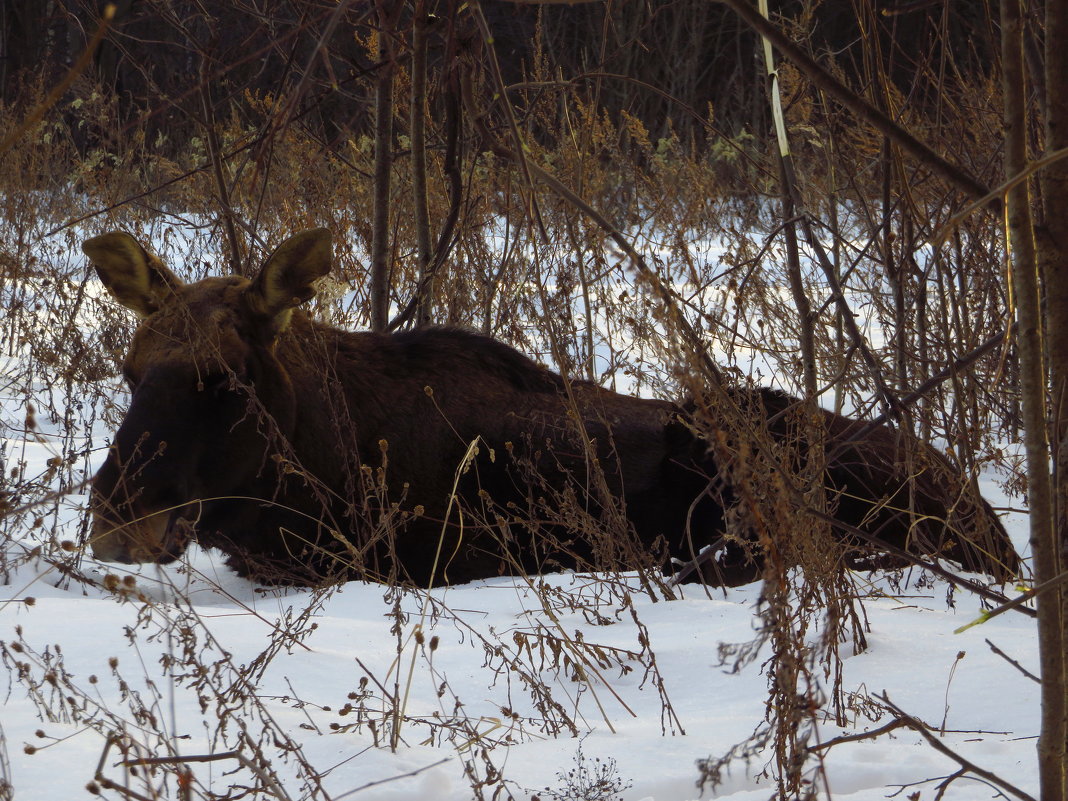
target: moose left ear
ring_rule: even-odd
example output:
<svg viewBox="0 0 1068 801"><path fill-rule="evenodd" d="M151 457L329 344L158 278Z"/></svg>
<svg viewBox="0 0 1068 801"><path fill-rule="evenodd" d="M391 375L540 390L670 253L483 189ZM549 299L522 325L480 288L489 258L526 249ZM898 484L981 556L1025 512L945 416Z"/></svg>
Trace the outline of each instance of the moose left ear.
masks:
<svg viewBox="0 0 1068 801"><path fill-rule="evenodd" d="M288 325L292 309L315 296L315 282L330 271L332 264L332 235L328 229L320 228L301 232L286 240L269 256L245 294L250 309L255 313L272 319L275 330L280 332Z"/></svg>
<svg viewBox="0 0 1068 801"><path fill-rule="evenodd" d="M183 284L157 257L150 253L132 236L123 232L111 232L89 239L83 243L82 250L89 258L99 276L111 295L123 305L144 318L158 310L164 298Z"/></svg>

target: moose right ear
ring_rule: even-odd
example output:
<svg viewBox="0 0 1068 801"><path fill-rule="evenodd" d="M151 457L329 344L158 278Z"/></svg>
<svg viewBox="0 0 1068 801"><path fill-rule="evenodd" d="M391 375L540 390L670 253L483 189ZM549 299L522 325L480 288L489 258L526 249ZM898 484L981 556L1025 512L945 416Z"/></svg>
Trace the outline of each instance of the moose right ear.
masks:
<svg viewBox="0 0 1068 801"><path fill-rule="evenodd" d="M329 229L319 228L298 233L286 240L270 255L246 292L246 301L253 312L272 321L273 330L277 333L287 327L293 309L313 297L317 281L330 271L332 264L332 238Z"/></svg>
<svg viewBox="0 0 1068 801"><path fill-rule="evenodd" d="M150 253L131 235L121 232L111 232L87 240L82 245L82 250L89 258L106 288L117 301L143 318L157 311L163 298L168 293L184 284L157 257Z"/></svg>

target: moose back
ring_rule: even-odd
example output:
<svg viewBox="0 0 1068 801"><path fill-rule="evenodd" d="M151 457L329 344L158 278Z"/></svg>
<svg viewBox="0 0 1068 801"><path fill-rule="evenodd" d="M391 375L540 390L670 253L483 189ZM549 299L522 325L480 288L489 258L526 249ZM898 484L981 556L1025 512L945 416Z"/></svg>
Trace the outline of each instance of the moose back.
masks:
<svg viewBox="0 0 1068 801"><path fill-rule="evenodd" d="M348 332L314 321L297 307L314 296L314 284L332 268L330 232L321 228L292 236L272 253L252 280L232 275L185 283L132 237L118 231L88 240L82 246L111 295L141 319L122 367L132 402L91 488L91 547L97 559L130 563L175 561L191 541L222 550L237 573L257 580L310 584L357 577L422 585L572 568L666 567L672 559L689 561L709 545L717 553L694 575L729 585L758 577L762 558L749 534L727 531L725 510L738 501L730 475L675 403L624 396L587 382L568 381L494 339L455 329L431 328L389 335ZM830 459L824 475L841 536L857 554L863 535L914 553L942 556L1003 579L1017 570L1017 556L990 506L959 481L934 449L914 443L930 468L905 476L899 465L898 435L883 426L861 443L848 443L850 419L824 412L822 420ZM774 391L731 391L771 421L767 428L778 441L794 436L784 421L795 400Z"/></svg>

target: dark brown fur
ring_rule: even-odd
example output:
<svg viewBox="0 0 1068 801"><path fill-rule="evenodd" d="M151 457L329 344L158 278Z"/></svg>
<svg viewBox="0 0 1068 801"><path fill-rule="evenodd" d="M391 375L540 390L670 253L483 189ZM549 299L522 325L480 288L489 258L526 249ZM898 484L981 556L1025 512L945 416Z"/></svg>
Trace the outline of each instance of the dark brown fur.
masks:
<svg viewBox="0 0 1068 801"><path fill-rule="evenodd" d="M173 561L191 540L223 550L238 573L258 579L315 583L339 577L361 577L426 584L571 567L666 565L669 556L687 560L702 547L719 541L733 492L706 445L683 421L684 410L668 402L632 398L583 382L568 382L500 342L455 329L430 329L392 335L347 332L312 321L295 307L313 294L313 281L329 270L329 234L320 230L294 236L275 252L252 282L236 276L183 284L129 236L112 233L85 243L86 250L111 293L143 318L123 367L133 393L129 410L92 488L93 550L102 560ZM908 483L898 476L896 439L882 428L866 443L846 448L827 471L829 487L848 492L837 499L837 518L914 552L946 555L971 568L1006 576L1017 568L1016 555L992 510L953 480L943 459L926 447L924 461L940 469L923 471ZM789 397L769 391L737 392L770 419L773 439L786 440ZM734 544L718 560L723 581L735 583L757 576L758 566ZM881 499L907 509L910 486L913 510L934 518L912 528L908 514L877 509ZM853 421L825 413L828 441L840 440ZM984 547L966 539L979 531Z"/></svg>

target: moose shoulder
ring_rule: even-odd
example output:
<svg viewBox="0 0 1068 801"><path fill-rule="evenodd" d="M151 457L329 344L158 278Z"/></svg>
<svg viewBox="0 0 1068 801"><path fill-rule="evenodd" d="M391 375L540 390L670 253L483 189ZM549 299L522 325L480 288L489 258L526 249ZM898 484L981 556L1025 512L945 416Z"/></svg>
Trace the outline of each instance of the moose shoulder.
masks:
<svg viewBox="0 0 1068 801"><path fill-rule="evenodd" d="M390 335L347 332L312 320L298 309L331 266L331 234L320 228L296 235L278 247L251 281L234 275L184 283L127 233L108 233L82 246L111 295L141 318L122 369L132 392L130 407L91 489L92 550L99 559L124 562L167 562L178 558L191 540L224 551L235 571L256 580L313 583L355 577L421 584L571 568L666 566L671 558L689 560L705 546L720 545L719 555L698 573L710 581L737 583L758 576L760 558L738 533L724 539L726 507L735 502L729 476L675 404L620 395L590 383L566 380L496 340L456 329L432 328ZM825 475L845 537L865 533L898 548L955 559L965 567L1005 578L1017 569L1017 556L990 506L952 476L944 459L927 447L924 461L943 469L922 471L906 480L898 466L896 435L882 427L863 443L847 443L849 419L823 413L830 460ZM768 390L734 390L767 416L772 437L788 438L784 416L794 399Z"/></svg>

